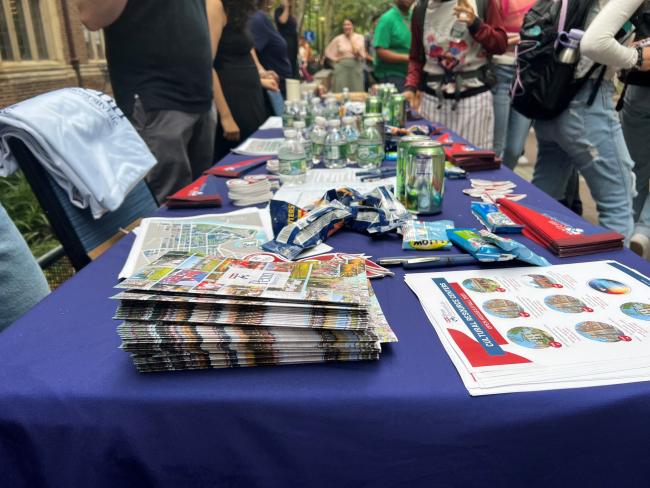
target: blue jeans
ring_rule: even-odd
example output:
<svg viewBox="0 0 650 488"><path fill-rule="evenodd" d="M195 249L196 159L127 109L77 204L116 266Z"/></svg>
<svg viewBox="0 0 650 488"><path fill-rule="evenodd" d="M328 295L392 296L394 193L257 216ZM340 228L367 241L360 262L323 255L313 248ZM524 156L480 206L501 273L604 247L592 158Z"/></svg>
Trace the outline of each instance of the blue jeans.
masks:
<svg viewBox="0 0 650 488"><path fill-rule="evenodd" d="M633 230L633 220L632 199L634 192L633 162L626 146L619 120L615 111L613 102L614 86L610 81L603 82L592 105L588 107L587 102L594 85L594 80L589 80L571 102L568 108L557 119L536 121L535 126L539 147L538 158L533 177L533 183L551 196L559 200L565 196L568 178L575 167L585 179L598 208L600 225L623 234L628 242Z"/></svg>
<svg viewBox="0 0 650 488"><path fill-rule="evenodd" d="M631 156L635 163L634 170L636 177L636 184L637 196L634 200L634 208L636 224L635 232L643 234L650 237L650 200L649 195L650 173L650 87L636 86L629 85L626 92L624 108L621 113L621 118L624 135Z"/></svg>
<svg viewBox="0 0 650 488"><path fill-rule="evenodd" d="M281 92L277 91L266 90L267 94L275 116L282 116L284 111L284 100L283 96Z"/></svg>
<svg viewBox="0 0 650 488"><path fill-rule="evenodd" d="M532 121L511 108L510 87L515 76L516 66L512 65L495 64L494 68L497 79L496 85L492 88L494 108L494 152L503 159L503 164L512 169L517 165L517 161L524 151L525 144L531 125Z"/></svg>
<svg viewBox="0 0 650 488"><path fill-rule="evenodd" d="M2 313L0 313L0 331L10 325L49 293L49 288L42 272L31 253L25 241L9 217L4 208L0 204L0 304L2 304Z"/></svg>

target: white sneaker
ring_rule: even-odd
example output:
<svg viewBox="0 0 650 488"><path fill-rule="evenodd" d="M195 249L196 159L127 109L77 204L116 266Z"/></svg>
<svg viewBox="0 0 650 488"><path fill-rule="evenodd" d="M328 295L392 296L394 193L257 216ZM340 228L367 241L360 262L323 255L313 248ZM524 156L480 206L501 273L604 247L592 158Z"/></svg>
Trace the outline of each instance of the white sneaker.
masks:
<svg viewBox="0 0 650 488"><path fill-rule="evenodd" d="M528 158L524 155L522 155L518 160L518 165L526 165L530 164L530 162Z"/></svg>
<svg viewBox="0 0 650 488"><path fill-rule="evenodd" d="M649 260L650 256L650 237L644 234L636 233L632 237L630 243L630 249L637 254L647 260Z"/></svg>

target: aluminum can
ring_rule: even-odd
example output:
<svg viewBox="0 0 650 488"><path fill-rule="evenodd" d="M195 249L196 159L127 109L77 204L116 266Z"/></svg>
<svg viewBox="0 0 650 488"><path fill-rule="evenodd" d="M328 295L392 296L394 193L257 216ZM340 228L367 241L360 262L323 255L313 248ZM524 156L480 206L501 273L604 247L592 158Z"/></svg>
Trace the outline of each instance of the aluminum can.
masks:
<svg viewBox="0 0 650 488"><path fill-rule="evenodd" d="M421 142L413 142L408 150L405 170L406 180L405 188L406 194L406 207L410 212L420 215L441 213L444 193L444 177L445 155L442 145L436 141L423 141Z"/></svg>
<svg viewBox="0 0 650 488"><path fill-rule="evenodd" d="M430 140L428 136L420 135L408 135L401 138L398 143L396 166L396 179L395 196L400 202L406 206L406 190L405 186L406 182L406 168L408 152L412 143L426 141Z"/></svg>
<svg viewBox="0 0 650 488"><path fill-rule="evenodd" d="M402 128L406 126L406 98L400 94L392 95L391 102L391 110L390 125Z"/></svg>
<svg viewBox="0 0 650 488"><path fill-rule="evenodd" d="M382 108L383 110L382 102L380 98L375 96L371 96L366 99L366 107L365 114L382 114Z"/></svg>

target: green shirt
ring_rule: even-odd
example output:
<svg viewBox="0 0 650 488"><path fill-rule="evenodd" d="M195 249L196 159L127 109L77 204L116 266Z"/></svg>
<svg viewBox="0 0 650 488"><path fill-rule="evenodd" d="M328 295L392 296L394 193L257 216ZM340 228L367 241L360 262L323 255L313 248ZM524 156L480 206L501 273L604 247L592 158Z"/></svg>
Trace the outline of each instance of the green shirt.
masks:
<svg viewBox="0 0 650 488"><path fill-rule="evenodd" d="M403 15L397 6L393 6L390 10L383 14L379 20L375 30L373 44L375 48L382 48L390 50L400 54L408 54L410 49L411 41L411 34L410 30L411 20L411 13ZM382 60L376 54L374 63L375 67L375 75L379 78L390 75L405 76L407 72L408 63L388 63Z"/></svg>

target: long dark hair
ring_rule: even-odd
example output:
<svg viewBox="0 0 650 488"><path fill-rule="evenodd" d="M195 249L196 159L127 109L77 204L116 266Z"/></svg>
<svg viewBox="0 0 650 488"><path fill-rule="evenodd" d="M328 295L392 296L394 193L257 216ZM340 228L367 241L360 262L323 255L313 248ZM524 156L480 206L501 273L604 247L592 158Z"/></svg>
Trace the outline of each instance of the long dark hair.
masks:
<svg viewBox="0 0 650 488"><path fill-rule="evenodd" d="M236 30L244 30L248 21L250 14L255 11L256 4L255 0L222 0L223 6L228 19L228 23Z"/></svg>

